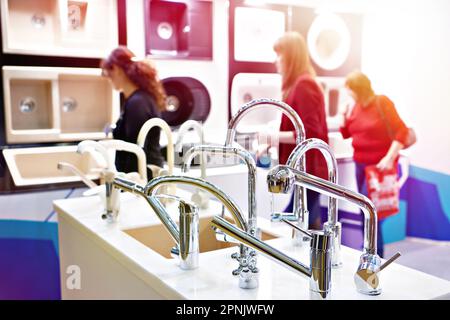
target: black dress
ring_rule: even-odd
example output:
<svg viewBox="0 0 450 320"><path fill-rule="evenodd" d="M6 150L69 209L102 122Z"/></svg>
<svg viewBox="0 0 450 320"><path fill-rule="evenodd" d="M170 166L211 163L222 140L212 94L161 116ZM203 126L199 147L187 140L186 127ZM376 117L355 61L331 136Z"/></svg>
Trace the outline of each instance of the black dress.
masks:
<svg viewBox="0 0 450 320"><path fill-rule="evenodd" d="M116 128L112 131L114 139L118 139L136 144L138 135L141 128L146 121L156 117L160 119L161 115L152 96L144 90L138 89L130 96L126 100L120 117L116 124ZM159 144L160 136L160 127L153 127L148 134L144 145L144 149L147 159L147 164L152 164L163 167L164 159L161 153ZM137 172L137 158L134 154L127 152L117 151L115 161L116 167L119 172ZM147 170L150 178L151 178L151 171Z"/></svg>

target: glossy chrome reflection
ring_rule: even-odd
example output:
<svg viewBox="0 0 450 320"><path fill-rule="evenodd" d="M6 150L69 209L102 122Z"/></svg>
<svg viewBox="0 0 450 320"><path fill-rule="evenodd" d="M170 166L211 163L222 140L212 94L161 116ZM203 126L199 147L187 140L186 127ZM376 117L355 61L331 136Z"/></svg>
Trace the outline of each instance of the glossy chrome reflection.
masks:
<svg viewBox="0 0 450 320"><path fill-rule="evenodd" d="M177 227L167 213L162 205L155 197L159 188L165 184L184 184L196 187L206 191L216 197L228 210L233 217L237 226L246 232L250 231L248 225L244 218L241 210L234 201L221 190L214 185L201 179L185 176L178 176L170 175L158 177L150 181L145 187L143 192L147 197L147 201L171 234L175 240L177 236ZM256 273L258 272L254 264L254 260L249 249L241 244L240 247L240 257L245 257L239 260L239 266L238 270L242 270L245 273L249 271ZM253 281L240 282L240 286L243 288L254 288L258 286L257 278ZM133 191L126 182L125 183L115 180L123 188Z"/></svg>
<svg viewBox="0 0 450 320"><path fill-rule="evenodd" d="M242 118L251 111L261 107L263 105L269 105L270 107L274 107L281 111L284 115L288 117L293 124L296 135L296 144L300 143L306 139L305 129L301 119L295 111L287 103L272 99L255 99L244 105L239 109L229 122L225 146L231 146L235 138L236 130L237 127ZM295 221L299 221L299 223L304 229L308 229L308 217L307 206L306 191L303 187L295 186L294 189L294 199L293 214L273 213L272 220L279 220L283 218ZM298 163L298 170L305 171L305 159L303 156Z"/></svg>
<svg viewBox="0 0 450 320"><path fill-rule="evenodd" d="M315 149L320 151L326 160L328 171L328 180L333 183L337 183L337 162L334 154L328 144L319 139L313 138L304 141L297 145L291 153L285 165L295 168L298 167L298 163L307 151ZM328 202L328 221L324 224L324 228L329 230L333 235L333 261L332 263L333 267L338 267L342 265L340 254L341 238L341 225L338 221L337 199L333 197L329 197Z"/></svg>
<svg viewBox="0 0 450 320"><path fill-rule="evenodd" d="M309 267L267 244L253 236L231 224L219 216L215 216L210 224L219 229L240 242L256 250L272 260L293 271L309 278L310 280L310 290L318 295L322 298L327 298L331 288L331 251L332 235L325 231L310 230L309 232L303 231L311 237L310 258L310 263Z"/></svg>
<svg viewBox="0 0 450 320"><path fill-rule="evenodd" d="M248 230L251 235L258 237L259 232L257 228L257 216L256 193L256 164L253 158L249 152L242 148L207 145L201 145L190 148L183 157L183 166L182 170L184 174L189 171L191 162L196 155L205 153L225 157L232 156L236 156L243 160L247 166L248 172L248 219L247 217ZM239 261L252 259L251 265L256 265L256 255L250 251L244 256L235 254L232 257ZM239 268L233 271L233 274L237 275L241 273L244 269L240 263ZM219 240L226 240L222 236ZM220 238L223 233L217 234Z"/></svg>
<svg viewBox="0 0 450 320"><path fill-rule="evenodd" d="M360 259L360 263L355 274L354 280L358 291L365 294L372 295L376 295L381 293L381 288L378 279L378 273L380 270L381 260L377 254L377 211L373 204L368 198L363 195L328 181L297 170L285 165L279 165L270 170L267 177L267 183L270 192L278 193L290 189L295 184L301 184L307 188L334 198L350 202L360 207L364 214L364 246L363 253Z"/></svg>
<svg viewBox="0 0 450 320"><path fill-rule="evenodd" d="M145 191L145 187L131 181L121 178L115 178L113 185L116 188L142 196L154 210L157 216L177 244L179 251L179 265L181 269L188 270L197 268L199 259L199 219L197 207L193 204L178 197L171 195L157 195L149 196ZM159 199L168 197L179 202L179 221L180 227L177 226L160 202Z"/></svg>

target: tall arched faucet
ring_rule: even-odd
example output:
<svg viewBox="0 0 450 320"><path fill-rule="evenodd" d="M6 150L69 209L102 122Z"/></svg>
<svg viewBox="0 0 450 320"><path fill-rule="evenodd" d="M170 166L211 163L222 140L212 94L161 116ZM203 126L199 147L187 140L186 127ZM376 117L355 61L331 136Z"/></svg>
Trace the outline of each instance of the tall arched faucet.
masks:
<svg viewBox="0 0 450 320"><path fill-rule="evenodd" d="M314 138L310 138L297 145L291 153L286 163L286 165L292 168L298 167L298 163L307 151L314 149L320 150L326 161L328 170L328 180L333 183L337 184L337 169L338 171L337 162L335 156L328 144L321 140ZM333 267L338 267L342 265L342 262L340 256L341 226L338 220L337 198L329 197L328 202L328 221L324 224L324 228L329 231L333 236L333 244L332 263ZM296 232L299 237L302 233Z"/></svg>
<svg viewBox="0 0 450 320"><path fill-rule="evenodd" d="M198 122L193 120L188 120L182 124L179 129L176 143L174 149L178 154L182 152L182 145L183 139L188 130L194 129L198 136L200 141L200 145L204 145L204 134L202 125ZM191 200L198 206L203 209L209 207L209 197L204 191L197 189L193 195L192 194ZM206 165L205 154L201 152L200 157L200 162L201 178L206 180Z"/></svg>
<svg viewBox="0 0 450 320"><path fill-rule="evenodd" d="M183 165L182 172L185 173L189 172L191 162L194 157L199 154L210 153L208 154L227 156L236 156L243 160L247 166L248 170L248 217L247 221L248 225L248 232L254 237L261 238L257 229L257 216L256 193L256 164L251 154L246 150L242 148L207 145L201 145L190 148L183 157ZM249 260L250 265L256 265L256 254L252 248L245 256L235 254L231 257L239 261L243 259ZM239 275L243 270L241 265L239 268L233 271L233 275Z"/></svg>
<svg viewBox="0 0 450 320"><path fill-rule="evenodd" d="M204 145L204 137L203 128L199 122L192 120L188 120L182 124L179 129L178 132L177 140L175 144L175 152L179 153L182 152L182 142L184 137L188 130L193 129L194 129L198 136L200 140L200 145ZM201 156L200 160L201 174L201 178L204 179L206 178L206 174L205 161L203 156Z"/></svg>
<svg viewBox="0 0 450 320"><path fill-rule="evenodd" d="M163 120L159 118L154 118L147 120L141 128L139 132L137 140L137 144L142 148L144 148L145 142L148 134L151 129L156 126L160 127L166 135L167 139L167 157L168 171L169 175L173 175L174 160L173 143L173 139L171 130L169 125Z"/></svg>
<svg viewBox="0 0 450 320"><path fill-rule="evenodd" d="M174 153L173 138L171 129L169 125L163 120L159 118L154 118L147 120L141 128L137 140L137 144L142 148L144 148L145 142L148 134L151 129L156 126L160 127L165 134L166 134L167 140L166 156L167 158L168 171L162 168L158 168L160 172L153 172L153 176L166 175L166 174L171 175L173 174L174 162ZM165 186L161 191L162 194L168 194L172 195L176 194L175 185ZM153 171L152 167L157 167L149 165L149 168ZM160 201L167 202L168 199L163 199Z"/></svg>
<svg viewBox="0 0 450 320"><path fill-rule="evenodd" d="M272 99L255 99L246 104L239 109L229 122L225 144L225 146L231 146L235 138L236 128L243 117L251 111L256 109L262 105L269 105L278 109L279 110L290 119L294 126L296 135L296 144L299 144L306 139L305 129L301 119L294 109L284 102ZM301 228L308 229L308 215L306 193L306 189L302 187L296 186L294 188L294 198L293 213L289 215L272 216L272 220L279 220L282 218L298 222ZM298 165L297 169L301 171L305 171L305 158L304 156L298 161Z"/></svg>

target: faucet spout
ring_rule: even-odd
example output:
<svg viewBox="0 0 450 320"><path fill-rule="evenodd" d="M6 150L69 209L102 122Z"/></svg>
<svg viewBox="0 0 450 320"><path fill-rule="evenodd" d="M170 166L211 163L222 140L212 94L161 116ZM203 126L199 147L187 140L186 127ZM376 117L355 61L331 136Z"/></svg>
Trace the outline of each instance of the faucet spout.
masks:
<svg viewBox="0 0 450 320"><path fill-rule="evenodd" d="M210 193L214 196L226 207L233 217L237 226L246 232L249 232L249 226L244 218L241 210L234 201L221 190L212 184L204 180L186 176L163 176L152 179L146 186L144 192L149 199L153 198L161 185L166 184L177 183L189 185L202 189L205 191ZM239 263L239 268L233 272L234 275L241 274L241 271L248 272L250 271L256 273L258 272L254 264L256 264L255 260L248 248L241 244L240 247L239 257L237 259ZM254 280L244 281L240 283L241 287L246 288L254 288L259 284ZM150 203L156 212L163 210L162 206L158 206L153 203Z"/></svg>
<svg viewBox="0 0 450 320"><path fill-rule="evenodd" d="M306 139L305 127L299 115L286 103L272 99L255 99L242 106L232 118L229 122L225 145L226 146L231 146L235 138L236 129L241 119L251 111L260 108L261 106L268 105L276 108L289 118L293 124L296 134L296 144L300 143ZM290 220L299 221L302 227L306 229L308 228L308 221L307 204L306 191L304 187L294 186L294 209L292 214L288 215L276 214L278 215L273 214L272 220L279 220L284 217ZM302 155L300 162L299 160L297 169L301 171L305 171L305 157Z"/></svg>
<svg viewBox="0 0 450 320"><path fill-rule="evenodd" d="M161 222L165 227L174 241L178 244L179 254L180 268L187 270L198 268L199 252L199 217L197 207L191 203L172 195L158 195L150 196L145 193L146 188L131 181L120 178L116 178L113 183L116 188L142 196L152 208ZM179 205L179 223L180 227L174 222L166 210L162 205L158 198L164 198L169 197L178 201Z"/></svg>
<svg viewBox="0 0 450 320"><path fill-rule="evenodd" d="M297 169L299 162L306 152L313 149L319 150L326 160L328 171L328 180L333 183L337 184L337 162L334 154L328 144L319 139L313 138L304 141L297 145L291 153L286 163L286 165ZM334 235L333 240L334 240L333 251L333 267L339 267L342 263L340 257L341 224L338 221L337 199L333 197L329 197L328 202L328 220L325 227L332 231Z"/></svg>
<svg viewBox="0 0 450 320"><path fill-rule="evenodd" d="M178 135L177 140L175 144L175 152L179 153L182 152L182 144L183 138L186 133L189 129L194 129L198 136L200 140L200 144L203 145L204 143L204 135L202 126L196 121L192 120L188 120L181 125L178 131ZM206 162L204 158L204 157L203 153L200 158L201 176L202 180L206 178Z"/></svg>
<svg viewBox="0 0 450 320"><path fill-rule="evenodd" d="M191 148L187 151L183 158L183 163L182 172L186 173L190 170L190 166L192 161L196 155L206 153L215 155L230 156L236 156L243 160L247 166L248 170L248 217L247 221L250 233L256 235L257 208L256 207L256 165L254 160L250 153L246 150L241 148L207 145L199 145Z"/></svg>
<svg viewBox="0 0 450 320"><path fill-rule="evenodd" d="M376 242L377 230L377 214L376 209L371 201L363 195L336 184L295 169L285 165L278 165L270 170L267 177L268 188L270 192L278 193L290 191L294 184L298 184L315 191L333 198L339 199L353 203L362 209L364 216L364 253L376 254L377 250Z"/></svg>

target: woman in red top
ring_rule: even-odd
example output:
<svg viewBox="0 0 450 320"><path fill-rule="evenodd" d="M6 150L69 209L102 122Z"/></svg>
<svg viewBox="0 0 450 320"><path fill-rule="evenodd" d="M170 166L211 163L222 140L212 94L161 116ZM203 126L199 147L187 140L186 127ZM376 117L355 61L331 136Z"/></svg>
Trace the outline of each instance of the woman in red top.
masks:
<svg viewBox="0 0 450 320"><path fill-rule="evenodd" d="M306 43L302 35L297 32L289 32L278 39L273 48L277 54L277 69L282 77L282 85L283 101L293 108L299 115L305 127L306 138L318 138L328 143L328 131L326 120L324 98L322 90L315 80L315 72L310 62ZM281 121L280 130L276 138L271 141L279 141L279 163L285 164L290 154L296 145L295 136L295 130L291 121L284 114ZM307 152L306 159L306 171L311 174L325 179L329 179L325 160L319 150L312 150ZM311 190L307 190L307 194L310 228L317 229L321 228L321 214L319 194ZM291 202L285 210L287 212L292 212L293 208L293 198L291 198Z"/></svg>
<svg viewBox="0 0 450 320"><path fill-rule="evenodd" d="M346 87L355 102L351 112L346 112L344 124L340 129L344 139L353 137L352 145L354 149L354 157L357 183L359 192L367 195L367 188L365 180L365 168L369 165L375 165L380 170L385 170L390 169L397 165L397 161L399 156L399 152L404 146L408 138L408 134L409 130L399 116L392 101L384 95L375 95L368 77L359 71L355 71L348 75L346 79ZM383 241L380 221L378 221L378 254L383 257Z"/></svg>

